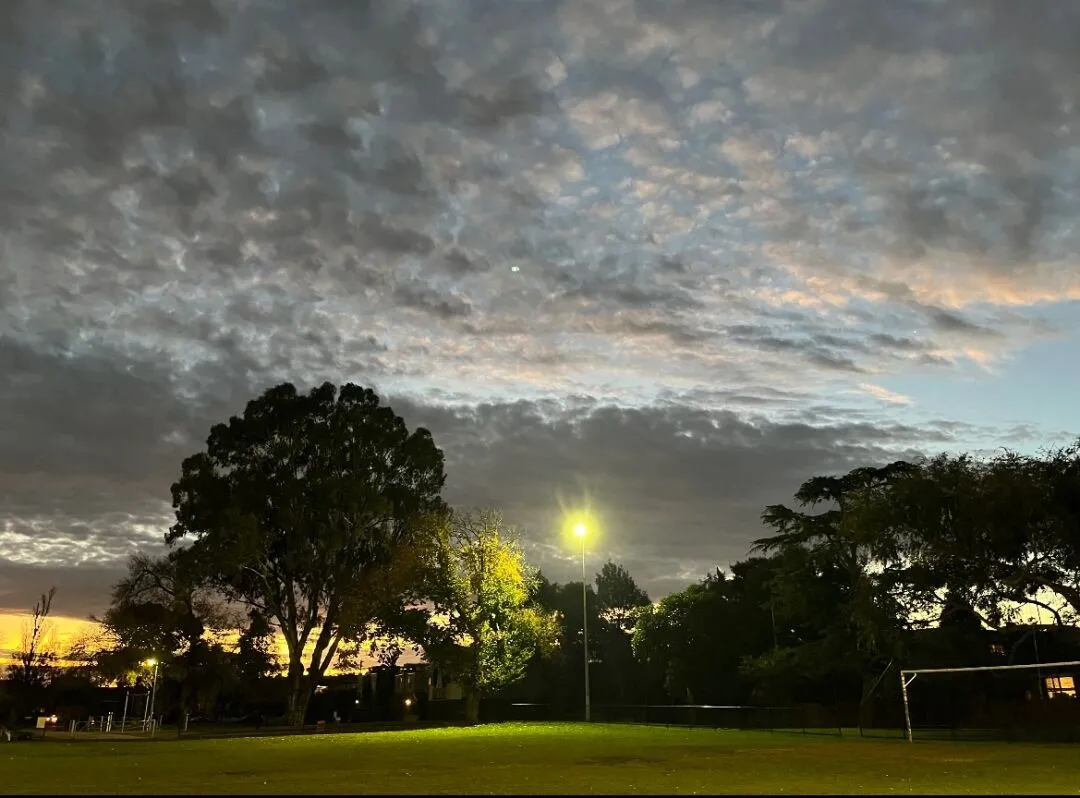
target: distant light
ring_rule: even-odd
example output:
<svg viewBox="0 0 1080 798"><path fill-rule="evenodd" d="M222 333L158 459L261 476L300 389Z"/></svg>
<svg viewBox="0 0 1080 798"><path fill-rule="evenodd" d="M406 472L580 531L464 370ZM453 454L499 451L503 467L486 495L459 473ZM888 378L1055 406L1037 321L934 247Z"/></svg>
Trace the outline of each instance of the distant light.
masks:
<svg viewBox="0 0 1080 798"><path fill-rule="evenodd" d="M520 271L520 267L515 265L516 266L511 266L511 271L516 273Z"/></svg>
<svg viewBox="0 0 1080 798"><path fill-rule="evenodd" d="M406 698L404 702L404 703L406 707L410 707L412 704L412 699L410 698Z"/></svg>
<svg viewBox="0 0 1080 798"><path fill-rule="evenodd" d="M353 703L359 705L361 703L360 699L355 699Z"/></svg>

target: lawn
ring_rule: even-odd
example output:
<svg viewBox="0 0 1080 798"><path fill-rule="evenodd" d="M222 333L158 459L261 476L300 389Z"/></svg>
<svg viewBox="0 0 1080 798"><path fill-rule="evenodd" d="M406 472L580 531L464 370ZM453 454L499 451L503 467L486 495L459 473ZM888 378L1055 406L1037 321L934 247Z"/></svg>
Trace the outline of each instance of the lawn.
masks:
<svg viewBox="0 0 1080 798"><path fill-rule="evenodd" d="M806 736L794 733L746 732L641 726L525 723L463 728L207 740L28 742L0 745L0 784L4 793L297 793L625 793L1080 793L1080 747L1065 745L933 742Z"/></svg>

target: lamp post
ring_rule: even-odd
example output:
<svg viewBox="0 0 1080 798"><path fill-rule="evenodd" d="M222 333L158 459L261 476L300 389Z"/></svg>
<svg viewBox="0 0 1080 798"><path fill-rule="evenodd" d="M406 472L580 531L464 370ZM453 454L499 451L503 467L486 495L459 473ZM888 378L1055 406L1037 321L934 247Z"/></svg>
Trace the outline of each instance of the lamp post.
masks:
<svg viewBox="0 0 1080 798"><path fill-rule="evenodd" d="M588 638L586 562L585 553L585 537L588 530L584 524L579 523L574 528L574 532L581 541L582 589L583 623L584 678L584 711L585 721L589 722L591 718L590 678L589 665Z"/></svg>
<svg viewBox="0 0 1080 798"><path fill-rule="evenodd" d="M150 697L144 717L148 715L151 723L153 723L155 705L156 703L156 688L157 684L159 663L156 658L152 658L146 661L147 666L152 665L154 669Z"/></svg>

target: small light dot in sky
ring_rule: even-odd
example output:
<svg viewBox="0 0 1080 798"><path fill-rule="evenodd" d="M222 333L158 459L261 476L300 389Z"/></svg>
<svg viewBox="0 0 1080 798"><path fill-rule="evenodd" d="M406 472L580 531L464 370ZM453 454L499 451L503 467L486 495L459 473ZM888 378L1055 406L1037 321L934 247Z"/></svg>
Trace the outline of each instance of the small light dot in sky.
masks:
<svg viewBox="0 0 1080 798"><path fill-rule="evenodd" d="M515 265L516 266L511 266L511 271L514 272L518 272L520 271L520 267Z"/></svg>

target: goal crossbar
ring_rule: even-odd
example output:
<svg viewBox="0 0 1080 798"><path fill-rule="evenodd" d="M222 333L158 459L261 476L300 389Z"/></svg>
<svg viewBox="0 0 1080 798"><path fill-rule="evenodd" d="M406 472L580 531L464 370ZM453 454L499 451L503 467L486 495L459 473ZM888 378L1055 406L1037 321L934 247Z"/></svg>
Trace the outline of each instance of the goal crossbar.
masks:
<svg viewBox="0 0 1080 798"><path fill-rule="evenodd" d="M907 669L901 670L901 674L944 673L1001 670L1030 669L1035 669L1059 666L1080 666L1080 660L1067 661L1027 664L947 668L929 668Z"/></svg>
<svg viewBox="0 0 1080 798"><path fill-rule="evenodd" d="M980 666L970 667L902 669L900 673L906 728L906 735L909 742L913 742L913 730L910 717L908 693L908 687L919 674L930 674L1031 669L1043 669L1057 667L1080 666L1080 660L1013 665Z"/></svg>

